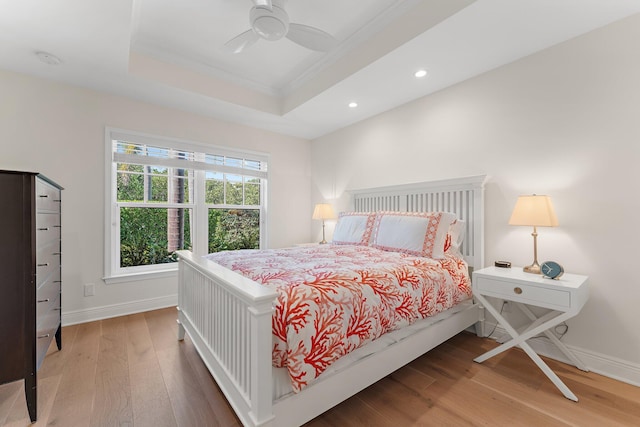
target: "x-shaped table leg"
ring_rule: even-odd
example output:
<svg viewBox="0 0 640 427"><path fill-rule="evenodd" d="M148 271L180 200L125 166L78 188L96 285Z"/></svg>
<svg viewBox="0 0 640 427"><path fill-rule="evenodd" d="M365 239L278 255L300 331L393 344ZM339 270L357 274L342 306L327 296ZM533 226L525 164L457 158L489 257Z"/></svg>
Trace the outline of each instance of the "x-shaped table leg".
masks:
<svg viewBox="0 0 640 427"><path fill-rule="evenodd" d="M588 372L590 371L585 364L575 355L567 348L565 344L558 339L550 330L545 330L544 333L562 352L567 358L573 362L574 366L583 371ZM537 317L533 313L525 304L519 303L515 303L518 308L532 321L536 321Z"/></svg>
<svg viewBox="0 0 640 427"><path fill-rule="evenodd" d="M511 326L495 307L488 302L482 295L474 295L496 319L512 337L512 339L474 359L474 361L480 363L515 346L522 348L525 352L562 393L567 398L574 401L579 401L576 396L548 366L540 357L525 341L572 317L574 313L566 312L559 313L552 311L538 318L531 313L535 319L531 325L524 331L520 333Z"/></svg>

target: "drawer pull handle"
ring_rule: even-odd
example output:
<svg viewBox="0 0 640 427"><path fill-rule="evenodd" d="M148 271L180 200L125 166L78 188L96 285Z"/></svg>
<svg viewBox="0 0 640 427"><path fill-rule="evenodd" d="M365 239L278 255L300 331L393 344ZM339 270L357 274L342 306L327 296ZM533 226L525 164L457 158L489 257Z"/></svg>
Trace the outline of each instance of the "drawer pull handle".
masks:
<svg viewBox="0 0 640 427"><path fill-rule="evenodd" d="M520 294L522 294L522 289L519 287L515 287L514 290L515 293L519 295Z"/></svg>
<svg viewBox="0 0 640 427"><path fill-rule="evenodd" d="M46 335L41 335L37 337L39 339L46 338L50 337L50 334L44 334Z"/></svg>
<svg viewBox="0 0 640 427"><path fill-rule="evenodd" d="M38 228L38 231L47 231L50 229L47 227L42 227Z"/></svg>
<svg viewBox="0 0 640 427"><path fill-rule="evenodd" d="M61 228L61 225L53 225L53 228Z"/></svg>
<svg viewBox="0 0 640 427"><path fill-rule="evenodd" d="M61 255L61 252L56 252L52 253L52 255L56 256Z"/></svg>
<svg viewBox="0 0 640 427"><path fill-rule="evenodd" d="M40 303L49 302L50 300L48 297L47 299L39 300L36 302Z"/></svg>
<svg viewBox="0 0 640 427"><path fill-rule="evenodd" d="M61 200L59 199L55 199L52 201L57 202L61 202Z"/></svg>
<svg viewBox="0 0 640 427"><path fill-rule="evenodd" d="M50 196L46 194L42 194L44 195L39 195L40 198L47 198Z"/></svg>
<svg viewBox="0 0 640 427"><path fill-rule="evenodd" d="M53 281L53 283L62 283L62 281L60 280L55 280L57 281Z"/></svg>
<svg viewBox="0 0 640 427"><path fill-rule="evenodd" d="M40 264L37 264L38 267L45 267L49 265L49 263L44 263Z"/></svg>

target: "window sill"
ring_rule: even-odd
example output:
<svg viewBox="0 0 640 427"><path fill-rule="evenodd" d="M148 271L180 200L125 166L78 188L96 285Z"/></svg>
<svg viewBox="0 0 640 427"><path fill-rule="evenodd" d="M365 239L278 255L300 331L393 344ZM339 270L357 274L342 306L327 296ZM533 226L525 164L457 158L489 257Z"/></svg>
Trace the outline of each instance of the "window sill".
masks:
<svg viewBox="0 0 640 427"><path fill-rule="evenodd" d="M177 277L178 268L176 264L176 267L174 268L161 271L150 271L144 272L130 273L119 275L108 276L103 278L104 281L107 285L120 283L138 281L162 278Z"/></svg>

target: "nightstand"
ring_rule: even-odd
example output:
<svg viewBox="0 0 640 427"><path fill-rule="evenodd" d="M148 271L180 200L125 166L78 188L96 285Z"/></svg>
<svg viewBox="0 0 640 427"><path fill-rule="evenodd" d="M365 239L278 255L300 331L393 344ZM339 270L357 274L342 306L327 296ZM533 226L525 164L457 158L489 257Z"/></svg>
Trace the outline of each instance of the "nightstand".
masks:
<svg viewBox="0 0 640 427"><path fill-rule="evenodd" d="M511 335L512 339L473 360L480 363L514 346L520 346L545 374L568 399L578 401L577 397L571 391L525 341L543 332L577 367L585 372L589 370L549 329L554 327L578 314L588 299L588 276L565 274L558 279L548 279L540 275L522 272L522 268L507 268L489 267L473 272L472 286L474 296L496 319L501 326ZM497 309L484 297L492 297L512 302L531 320L530 324L517 330L510 325ZM528 306L545 308L552 310L538 318Z"/></svg>
<svg viewBox="0 0 640 427"><path fill-rule="evenodd" d="M306 243L300 243L294 244L294 247L309 247L318 246L321 244L318 242L310 242Z"/></svg>

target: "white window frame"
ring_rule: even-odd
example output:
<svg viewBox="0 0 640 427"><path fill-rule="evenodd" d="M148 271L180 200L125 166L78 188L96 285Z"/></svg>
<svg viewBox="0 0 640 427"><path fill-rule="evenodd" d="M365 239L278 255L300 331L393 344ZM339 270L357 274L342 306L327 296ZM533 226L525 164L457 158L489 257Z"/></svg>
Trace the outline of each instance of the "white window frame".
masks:
<svg viewBox="0 0 640 427"><path fill-rule="evenodd" d="M195 161L191 161L185 169L194 170L193 191L193 199L188 203L176 205L169 203L158 203L157 208L176 207L191 209L191 233L193 252L197 255L204 255L208 253L208 209L213 208L256 208L252 206L207 204L205 200L206 180L206 171L213 171L261 178L260 195L260 247L267 247L267 229L268 170L262 171L236 168L224 165L214 165L204 162L204 155L211 155L247 159L268 165L269 157L267 153L241 150L152 135L114 128L105 127L105 233L104 280L107 284L166 277L176 276L179 263L170 263L131 267L120 267L119 262L120 236L119 207L136 206L135 202L117 203L117 162L114 158L113 147L113 140L122 140L140 144L146 144L158 147L178 149L197 153ZM177 167L170 158L163 163L157 166Z"/></svg>

